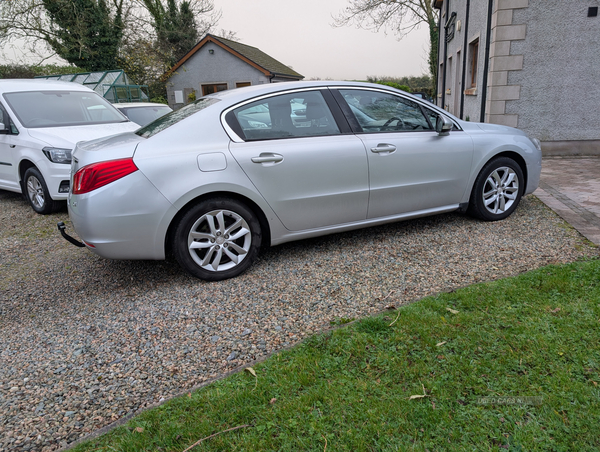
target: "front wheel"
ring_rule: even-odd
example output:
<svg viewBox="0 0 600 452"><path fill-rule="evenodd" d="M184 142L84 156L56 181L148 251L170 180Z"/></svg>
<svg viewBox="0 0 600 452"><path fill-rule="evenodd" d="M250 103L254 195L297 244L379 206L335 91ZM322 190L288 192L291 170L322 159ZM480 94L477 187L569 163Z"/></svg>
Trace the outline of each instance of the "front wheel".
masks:
<svg viewBox="0 0 600 452"><path fill-rule="evenodd" d="M498 157L485 165L476 179L472 192L469 207L469 213L481 219L488 221L494 221L501 220L511 215L518 205L524 190L524 180L523 173L520 167L513 159L506 157Z"/></svg>
<svg viewBox="0 0 600 452"><path fill-rule="evenodd" d="M30 167L25 171L24 178L25 195L34 211L40 214L50 214L56 210L60 204L52 199L44 179L42 175L38 169L34 167Z"/></svg>
<svg viewBox="0 0 600 452"><path fill-rule="evenodd" d="M245 205L235 200L227 198L216 198L203 201L190 208L184 215L176 226L173 236L172 248L175 258L184 269L194 276L207 281L218 281L238 276L248 269L258 254L262 238L260 224L254 213Z"/></svg>

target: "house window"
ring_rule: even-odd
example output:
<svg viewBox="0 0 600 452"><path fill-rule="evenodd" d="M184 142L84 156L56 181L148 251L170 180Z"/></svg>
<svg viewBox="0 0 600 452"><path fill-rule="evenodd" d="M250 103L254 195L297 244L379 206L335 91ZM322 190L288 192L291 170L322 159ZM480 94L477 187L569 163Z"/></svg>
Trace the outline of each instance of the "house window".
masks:
<svg viewBox="0 0 600 452"><path fill-rule="evenodd" d="M251 86L251 82L236 82L236 88L244 87L249 86Z"/></svg>
<svg viewBox="0 0 600 452"><path fill-rule="evenodd" d="M203 96L214 93L227 90L228 88L227 84L225 83L222 83L218 84L203 84L202 87L202 92Z"/></svg>
<svg viewBox="0 0 600 452"><path fill-rule="evenodd" d="M478 64L479 42L479 38L469 44L469 65L470 83L469 87L473 89L477 87Z"/></svg>

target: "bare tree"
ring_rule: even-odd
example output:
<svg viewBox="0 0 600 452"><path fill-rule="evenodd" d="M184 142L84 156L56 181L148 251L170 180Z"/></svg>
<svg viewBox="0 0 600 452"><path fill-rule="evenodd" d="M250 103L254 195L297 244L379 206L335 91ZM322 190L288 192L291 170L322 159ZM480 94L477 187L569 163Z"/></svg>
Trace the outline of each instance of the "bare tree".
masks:
<svg viewBox="0 0 600 452"><path fill-rule="evenodd" d="M334 26L342 26L353 25L377 31L391 29L400 39L408 33L423 24L428 26L430 34L430 48L428 62L430 73L435 86L437 75L438 25L436 15L431 0L349 0L349 5L335 19Z"/></svg>
<svg viewBox="0 0 600 452"><path fill-rule="evenodd" d="M131 51L137 43L144 42L141 50L148 51L147 43L156 43L159 28L156 27L155 13L168 11L168 3L176 4L173 0L11 0L0 2L0 42L4 48L9 48L16 43L21 49L25 49L30 57L37 57L39 65L44 59L57 55L65 59L64 52L84 53L86 33L93 36L98 31L92 22L94 17L84 13L96 9L123 31L118 40L118 55L127 56L124 50ZM183 4L185 26L189 28L189 18L193 18L193 25L198 37L215 27L221 16L220 11L216 11L212 0L181 0L177 2L180 11ZM65 24L64 17L67 13L71 16L69 25ZM164 19L169 20L166 13Z"/></svg>
<svg viewBox="0 0 600 452"><path fill-rule="evenodd" d="M39 56L39 61L57 55L75 65L92 70L112 64L118 52L129 9L127 0L12 0L0 2L0 41L5 46L11 46L18 42L21 47L31 51L30 56Z"/></svg>

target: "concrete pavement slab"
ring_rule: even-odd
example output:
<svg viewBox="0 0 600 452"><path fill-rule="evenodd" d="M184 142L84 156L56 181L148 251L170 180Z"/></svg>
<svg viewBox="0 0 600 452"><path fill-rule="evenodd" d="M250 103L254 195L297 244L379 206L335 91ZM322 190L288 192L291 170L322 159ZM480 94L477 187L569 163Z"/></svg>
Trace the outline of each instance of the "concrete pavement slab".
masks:
<svg viewBox="0 0 600 452"><path fill-rule="evenodd" d="M538 198L570 224L589 240L600 247L600 155L591 157L544 157L542 165L542 173L539 187L534 193Z"/></svg>

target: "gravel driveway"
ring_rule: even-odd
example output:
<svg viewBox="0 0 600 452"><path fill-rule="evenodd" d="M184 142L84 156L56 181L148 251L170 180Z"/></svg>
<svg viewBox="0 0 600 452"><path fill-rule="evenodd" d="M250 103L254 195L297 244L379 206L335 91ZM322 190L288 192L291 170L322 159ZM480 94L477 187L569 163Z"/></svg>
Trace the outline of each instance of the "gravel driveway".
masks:
<svg viewBox="0 0 600 452"><path fill-rule="evenodd" d="M54 450L132 413L297 341L328 326L335 319L361 317L432 294L478 282L510 276L551 263L568 262L599 252L533 196L527 196L509 220L487 224L455 213L282 245L269 250L243 277L210 284L191 278L174 263L161 262L107 261L67 243L57 232L55 223L69 219L66 210L50 216L37 216L19 196L0 190L0 451L25 450Z"/></svg>

